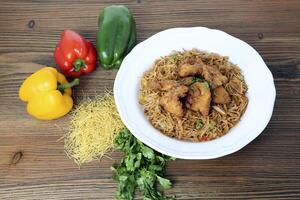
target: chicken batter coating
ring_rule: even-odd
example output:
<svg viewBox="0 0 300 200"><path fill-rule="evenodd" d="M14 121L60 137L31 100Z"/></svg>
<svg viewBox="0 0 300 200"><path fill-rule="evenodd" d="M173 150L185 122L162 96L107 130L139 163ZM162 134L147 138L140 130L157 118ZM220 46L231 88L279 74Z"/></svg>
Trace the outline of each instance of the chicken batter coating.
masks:
<svg viewBox="0 0 300 200"><path fill-rule="evenodd" d="M197 75L201 75L203 68L205 65L202 61L201 59L195 59L197 60L193 60L193 62L191 62L185 63L180 66L179 65L178 72L179 76L184 77Z"/></svg>
<svg viewBox="0 0 300 200"><path fill-rule="evenodd" d="M216 67L205 65L203 68L202 76L203 76L205 80L209 82L213 89L219 86L223 85L223 84L228 82L228 78L221 73Z"/></svg>
<svg viewBox="0 0 300 200"><path fill-rule="evenodd" d="M186 103L186 107L194 111L199 112L204 116L206 116L209 114L211 99L211 94L209 86L207 82L196 82L190 86L190 90L189 90L187 99Z"/></svg>
<svg viewBox="0 0 300 200"><path fill-rule="evenodd" d="M188 91L188 87L184 86L179 86L177 87L172 89L166 92L160 99L160 104L166 111L175 115L179 117L182 117L184 113L183 105L180 100L179 98L185 97Z"/></svg>
<svg viewBox="0 0 300 200"><path fill-rule="evenodd" d="M191 85L194 81L195 78L193 77L183 77L185 78L181 78L179 81L180 84L187 86Z"/></svg>
<svg viewBox="0 0 300 200"><path fill-rule="evenodd" d="M213 91L213 102L221 104L225 104L229 103L231 99L230 98L229 94L223 86L220 86L216 88Z"/></svg>
<svg viewBox="0 0 300 200"><path fill-rule="evenodd" d="M192 65L188 64L184 64L179 67L178 72L179 76L184 77L190 76L199 75L202 73L203 67L199 65Z"/></svg>

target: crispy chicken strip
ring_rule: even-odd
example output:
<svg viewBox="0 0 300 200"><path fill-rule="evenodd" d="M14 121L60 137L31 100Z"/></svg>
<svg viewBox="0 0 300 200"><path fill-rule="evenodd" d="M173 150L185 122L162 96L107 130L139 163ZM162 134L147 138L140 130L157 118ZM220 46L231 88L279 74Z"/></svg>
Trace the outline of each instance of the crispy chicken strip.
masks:
<svg viewBox="0 0 300 200"><path fill-rule="evenodd" d="M185 63L180 66L179 65L178 72L179 76L184 77L197 75L201 75L201 74L203 70L203 66L205 66L201 59L198 59L192 62Z"/></svg>
<svg viewBox="0 0 300 200"><path fill-rule="evenodd" d="M211 66L205 65L203 68L202 77L203 75L204 79L210 83L213 89L224 84L225 83L229 82L228 81L227 77L221 74L217 67L213 66Z"/></svg>
<svg viewBox="0 0 300 200"><path fill-rule="evenodd" d="M220 86L216 88L213 91L213 102L221 104L225 104L229 103L231 99L230 98L229 94L223 86Z"/></svg>
<svg viewBox="0 0 300 200"><path fill-rule="evenodd" d="M184 97L188 91L188 87L184 86L179 86L177 87L172 89L166 92L160 99L160 104L166 111L175 115L179 117L182 117L184 113L183 105L182 104L179 99L180 98Z"/></svg>
<svg viewBox="0 0 300 200"><path fill-rule="evenodd" d="M186 103L186 107L194 111L199 112L204 116L206 116L209 114L211 98L211 94L209 86L207 82L196 82L190 86L190 90L189 90L187 99Z"/></svg>

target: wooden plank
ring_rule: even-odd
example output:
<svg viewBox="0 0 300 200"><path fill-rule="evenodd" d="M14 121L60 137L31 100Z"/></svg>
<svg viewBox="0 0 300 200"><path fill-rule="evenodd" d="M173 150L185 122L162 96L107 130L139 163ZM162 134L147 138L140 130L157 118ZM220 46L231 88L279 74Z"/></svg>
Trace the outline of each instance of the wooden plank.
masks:
<svg viewBox="0 0 300 200"><path fill-rule="evenodd" d="M116 186L109 168L112 164L121 160L122 156L119 152L114 152L110 159L106 158L84 165L80 168L67 158L63 150L63 141L58 139L62 137L68 124L68 116L58 120L44 122L33 119L26 113L25 106L18 98L18 88L26 76L45 65L55 66L52 54L62 29L69 28L76 30L95 43L98 13L105 6L118 3L126 4L133 13L137 22L138 40L142 41L157 32L166 28L188 26L204 26L223 30L244 40L257 49L266 62L273 74L277 91L277 97L273 116L268 126L260 136L240 151L231 155L212 160L197 161L177 160L168 164L167 177L174 181L174 187L166 193L176 195L178 199L300 199L300 193L300 68L300 1L293 0L242 1L238 0L220 1L215 0L209 1L190 0L186 1L157 0L151 1L140 0L106 1L78 1L2 0L0 8L0 149L0 199L26 200L41 199L113 199ZM86 95L91 96L103 92L105 88L112 89L114 79L117 71L105 71L99 68L92 75L82 77L81 84L75 91L76 99ZM139 193L136 199L141 199Z"/></svg>

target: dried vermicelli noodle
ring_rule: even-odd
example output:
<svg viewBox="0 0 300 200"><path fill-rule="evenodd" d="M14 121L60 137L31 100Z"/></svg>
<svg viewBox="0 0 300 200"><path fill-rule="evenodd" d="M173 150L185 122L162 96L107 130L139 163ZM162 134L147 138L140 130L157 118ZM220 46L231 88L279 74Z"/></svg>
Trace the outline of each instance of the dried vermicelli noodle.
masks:
<svg viewBox="0 0 300 200"><path fill-rule="evenodd" d="M240 69L235 65L228 61L228 57L224 57L214 53L203 52L193 49L194 50L179 52L175 52L168 56L163 57L157 60L152 68L144 74L141 80L141 86L139 98L139 102L143 106L145 114L153 126L159 130L164 134L168 136L182 140L195 141L195 142L211 140L222 136L228 132L234 125L238 123L247 106L248 100L246 96L247 87ZM225 104L217 104L212 102L209 114L208 116L204 116L197 112L187 109L185 110L183 118L176 116L164 110L160 104L160 99L165 92L154 90L150 87L149 88L150 83L168 80L180 81L181 78L178 74L178 67L187 60L193 58L199 58L208 66L217 67L221 74L227 77L228 81L223 86L230 96L230 102Z"/></svg>
<svg viewBox="0 0 300 200"><path fill-rule="evenodd" d="M116 134L125 127L120 118L117 110L112 92L108 91L103 95L95 96L93 99L86 97L79 102L79 103L71 113L71 125L65 137L65 150L68 156L73 159L78 165L89 162L96 159L99 159L106 154L111 151L114 145L114 141Z"/></svg>

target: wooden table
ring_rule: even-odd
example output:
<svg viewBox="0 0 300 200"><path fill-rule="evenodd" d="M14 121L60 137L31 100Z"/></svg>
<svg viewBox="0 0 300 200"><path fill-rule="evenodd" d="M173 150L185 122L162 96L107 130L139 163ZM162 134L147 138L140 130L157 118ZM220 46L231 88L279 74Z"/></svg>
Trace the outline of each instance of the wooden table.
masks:
<svg viewBox="0 0 300 200"><path fill-rule="evenodd" d="M247 42L258 50L274 75L277 92L277 97L273 116L268 126L260 136L240 151L220 159L195 161L179 160L168 163L167 175L174 183L174 187L166 192L175 195L180 199L300 199L300 1L296 0L236 1L238 0L220 1L212 0L208 1L132 0L120 2L129 7L136 19L138 35L138 41L142 41L157 32L171 27L194 26L204 26L223 30ZM121 159L122 155L116 151L111 158L83 165L80 170L77 165L66 157L63 148L63 141L58 141L63 135L68 124L68 117L53 121L37 121L26 114L25 105L18 99L18 89L25 77L45 65L54 66L53 51L62 31L67 28L76 30L95 43L98 13L104 6L120 3L106 0L78 1L1 0L0 9L0 199L24 200L33 199L113 199L116 184L111 177L110 166ZM116 71L104 71L100 67L92 75L82 77L81 85L75 90L75 96L79 97L85 94L92 96L97 93L101 93L105 88L112 88ZM141 199L138 193L136 199Z"/></svg>

